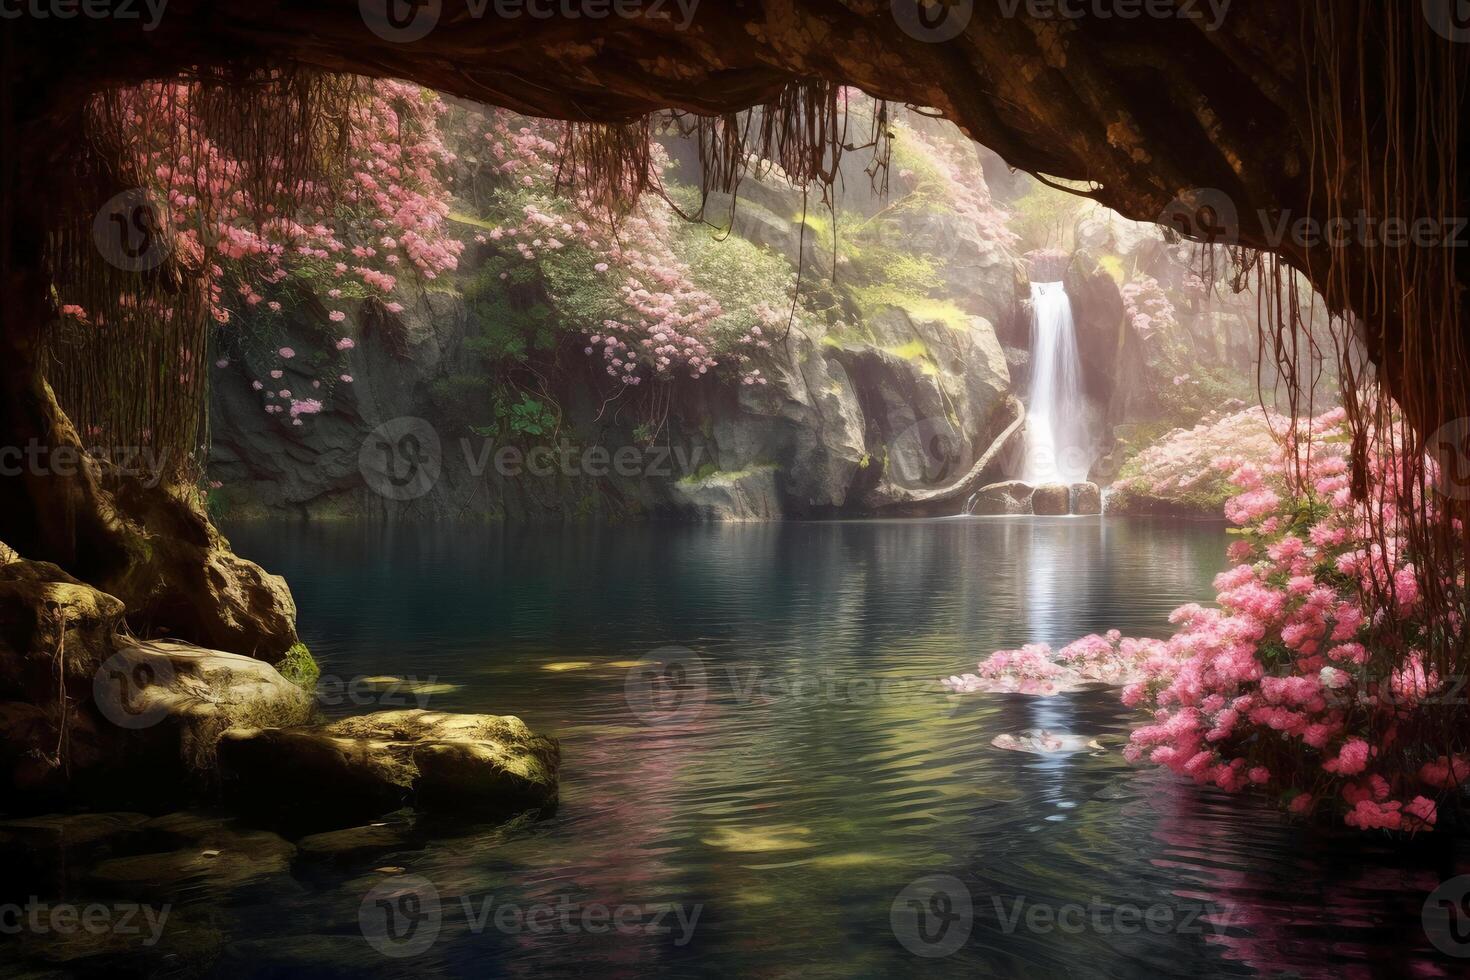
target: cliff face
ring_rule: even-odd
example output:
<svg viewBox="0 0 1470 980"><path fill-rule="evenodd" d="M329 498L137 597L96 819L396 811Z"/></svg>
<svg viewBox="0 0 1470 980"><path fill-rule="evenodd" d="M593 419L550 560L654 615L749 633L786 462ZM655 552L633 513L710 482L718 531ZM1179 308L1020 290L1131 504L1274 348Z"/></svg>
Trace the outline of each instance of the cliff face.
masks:
<svg viewBox="0 0 1470 980"><path fill-rule="evenodd" d="M886 511L957 513L977 484L976 464L989 458L986 475L999 473L995 441L1014 438L1019 417L1011 373L993 323L1016 315L1023 268L1005 231L954 212L950 184L938 172L911 173L885 198L857 168L827 211L776 176L745 181L729 232L678 223L663 238L690 260L693 283L717 295L740 279L742 301L770 306L762 347L741 366L758 370L755 384L728 369L710 377L656 382L657 391L632 390L610 380L587 335L567 321L574 298L538 292L535 301L551 310L525 341L521 264L502 239L490 240L495 195L507 193L470 157L457 184L453 213L467 246L454 273L432 282L400 276L390 306L312 296L265 332L270 343L231 349L215 371L211 407L211 497L216 513L236 517L553 520L668 516L731 520ZM687 145L672 141L670 181L697 182ZM901 254L915 272L901 281L874 271ZM729 219L729 199L716 194L705 210L710 220ZM283 409L306 397L323 407L299 419ZM350 370L350 381L321 380L328 361ZM917 167L934 146L914 136ZM324 317L329 305L346 315L334 323Z"/></svg>

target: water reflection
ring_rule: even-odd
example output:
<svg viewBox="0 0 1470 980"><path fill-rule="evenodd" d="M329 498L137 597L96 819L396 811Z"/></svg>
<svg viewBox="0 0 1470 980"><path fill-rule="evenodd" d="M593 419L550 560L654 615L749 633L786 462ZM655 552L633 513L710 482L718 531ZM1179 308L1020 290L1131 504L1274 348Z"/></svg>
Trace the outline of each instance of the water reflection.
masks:
<svg viewBox="0 0 1470 980"><path fill-rule="evenodd" d="M908 976L918 968L950 976L1228 975L1284 969L1344 976L1397 961L1429 976L1443 969L1416 928L1422 894L1460 859L1453 853L1313 845L1257 807L1128 767L1117 753L1132 717L1108 691L1049 698L943 696L935 679L967 669L992 648L1061 641L1106 628L1162 636L1170 608L1207 595L1226 540L1217 526L1075 519L979 519L940 521L581 529L235 528L236 548L292 581L306 640L335 674L412 674L459 686L432 699L433 708L514 713L564 740L563 803L555 818L511 831L476 832L373 857L373 865L320 869L270 893L218 897L230 948L274 961L286 975L333 962L372 972L469 976L701 975ZM355 915L381 864L432 879L445 901L600 904L679 902L702 910L691 940L679 946L669 934L505 931L449 916L440 941L411 967L361 955ZM974 898L973 933L954 955L922 964L894 938L889 914L896 894L916 877L953 874ZM708 668L709 696L700 712L664 728L642 725L623 697L627 663L668 644L695 650ZM1037 930L1012 912L1037 907L1160 907L1201 927L1163 932ZM1105 750L1038 756L993 749L992 737L1036 727L1097 737Z"/></svg>

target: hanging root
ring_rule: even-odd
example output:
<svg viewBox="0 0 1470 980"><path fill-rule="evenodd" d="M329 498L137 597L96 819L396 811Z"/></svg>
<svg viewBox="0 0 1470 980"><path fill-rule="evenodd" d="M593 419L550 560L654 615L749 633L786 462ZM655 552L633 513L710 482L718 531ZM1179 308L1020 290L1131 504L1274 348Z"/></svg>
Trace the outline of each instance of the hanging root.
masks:
<svg viewBox="0 0 1470 980"><path fill-rule="evenodd" d="M208 284L226 214L238 224L236 189L252 202L257 227L327 201L345 153L357 80L303 69L261 71L223 69L96 94L82 112L83 143L73 148L69 189L52 203L47 258L63 318L49 331L46 375L86 445L147 453L161 471L150 475L185 482L195 479L207 439L207 330L212 302ZM209 179L218 157L241 162L229 183ZM170 189L189 186L187 196Z"/></svg>
<svg viewBox="0 0 1470 980"><path fill-rule="evenodd" d="M1419 595L1436 626L1427 636L1405 636L1403 655L1415 645L1443 678L1463 677L1470 668L1465 576L1470 524L1462 473L1470 447L1470 338L1466 332L1462 287L1468 249L1453 244L1456 218L1467 214L1458 172L1467 81L1470 77L1470 45L1450 43L1435 32L1418 4L1386 3L1351 5L1323 2L1303 6L1303 43L1308 71L1312 198L1326 227L1349 227L1354 246L1305 249L1304 270L1326 298L1331 311L1327 322L1352 439L1352 490L1367 512L1372 539L1389 554L1412 554ZM1253 276L1262 298L1262 358L1270 351L1295 414L1322 370L1312 316L1282 258L1236 249L1237 280ZM1447 240L1386 244L1381 233L1386 221L1433 222ZM1367 600L1392 624L1397 614L1397 584L1391 579L1373 583ZM1367 113L1378 95L1381 89L1382 116ZM1363 216L1375 241L1363 240Z"/></svg>
<svg viewBox="0 0 1470 980"><path fill-rule="evenodd" d="M643 192L660 187L651 137L663 130L692 138L698 147L702 199L714 192L735 196L741 178L749 171L766 172L776 169L796 187L819 186L823 202L830 207L832 189L840 180L844 154L871 148L872 158L866 172L878 194L886 194L891 135L887 102L877 100L863 143L854 143L848 131L851 121L846 90L838 84L818 79L799 79L785 86L772 102L748 110L716 116L702 116L676 112L653 114L623 125L568 123L559 171L560 182L574 186L613 212L634 203Z"/></svg>

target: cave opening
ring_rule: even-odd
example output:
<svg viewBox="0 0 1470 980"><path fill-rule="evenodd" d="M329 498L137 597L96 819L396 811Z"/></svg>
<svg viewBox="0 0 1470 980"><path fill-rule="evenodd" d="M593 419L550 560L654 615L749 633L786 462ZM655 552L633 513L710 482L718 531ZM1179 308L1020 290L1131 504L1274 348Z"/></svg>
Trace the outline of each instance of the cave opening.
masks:
<svg viewBox="0 0 1470 980"><path fill-rule="evenodd" d="M1318 969L1323 962L1434 967L1461 952L1437 895L1456 884L1464 745L1464 471L1463 190L1456 170L1469 50L1451 4L1321 3L1123 16L1110 4L872 4L628 5L596 19L397 0L216 8L178 1L152 18L23 16L6 32L0 361L0 840L39 894L178 904L187 921L144 945L83 951L86 968L301 974L323 965L366 975L421 954L435 971L727 966L753 973L832 945L856 971L899 974L918 956L1008 974L1039 962L1108 969ZM980 910L981 906L1212 920L1243 903L1253 923L1116 950L1101 930L1014 932ZM1272 882L1304 861L1325 910L1299 929L1258 924L1299 899ZM1373 904L1393 939L1359 927L1353 897L1386 873L1415 879ZM507 925L444 929L445 909L500 893ZM283 884L299 921L279 940L262 918ZM1159 877L1159 849L1215 855ZM926 929L926 911L956 911L964 936ZM423 946L397 926L402 912L433 925ZM631 907L627 928L597 929L587 918ZM60 955L32 933L27 956Z"/></svg>

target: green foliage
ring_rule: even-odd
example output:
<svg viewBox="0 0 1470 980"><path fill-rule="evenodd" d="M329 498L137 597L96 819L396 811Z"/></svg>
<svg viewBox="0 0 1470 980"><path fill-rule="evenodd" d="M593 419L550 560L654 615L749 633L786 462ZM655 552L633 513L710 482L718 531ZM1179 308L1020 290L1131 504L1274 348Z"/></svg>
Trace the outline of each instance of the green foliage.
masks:
<svg viewBox="0 0 1470 980"><path fill-rule="evenodd" d="M298 641L289 648L284 657L276 666L279 673L289 681L308 691L313 691L321 673L319 666L305 644Z"/></svg>
<svg viewBox="0 0 1470 980"><path fill-rule="evenodd" d="M1011 205L1013 213L1011 227L1021 238L1023 250L1045 247L1069 240L1072 229L1085 208L1095 206L1084 198L1069 194L1038 184L1033 190L1018 199Z"/></svg>
<svg viewBox="0 0 1470 980"><path fill-rule="evenodd" d="M494 404L494 414L497 424L514 436L526 436L539 437L551 435L558 426L558 418L546 404L522 393L518 401L503 397L497 398Z"/></svg>
<svg viewBox="0 0 1470 980"><path fill-rule="evenodd" d="M783 258L738 236L719 237L706 227L682 222L678 227L673 249L677 257L689 267L691 278L718 300L724 312L712 322L712 333L717 345L731 344L760 323L753 309L763 303L779 311L789 306L795 280L789 265Z"/></svg>
<svg viewBox="0 0 1470 980"><path fill-rule="evenodd" d="M555 309L544 300L534 265L507 259L493 259L465 286L465 298L479 332L466 340L466 349L492 364L504 362L525 362L533 352L554 350L560 333Z"/></svg>

